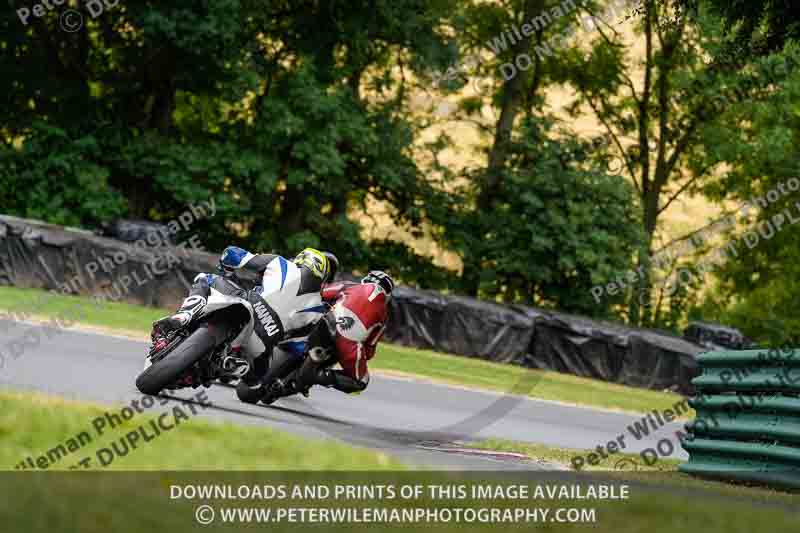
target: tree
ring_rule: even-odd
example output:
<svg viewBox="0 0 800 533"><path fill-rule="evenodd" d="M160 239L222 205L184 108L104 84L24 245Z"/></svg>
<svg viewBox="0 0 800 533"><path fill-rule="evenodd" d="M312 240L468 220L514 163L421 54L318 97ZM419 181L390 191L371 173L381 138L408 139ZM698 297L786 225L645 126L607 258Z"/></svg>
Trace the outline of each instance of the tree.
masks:
<svg viewBox="0 0 800 533"><path fill-rule="evenodd" d="M729 237L742 251L723 265L717 273L717 283L707 299L693 311L696 316L707 316L740 328L752 338L777 345L790 338L800 338L800 325L794 311L800 291L797 281L800 277L800 227L796 224L800 217L800 149L800 68L800 50L790 41L784 50L756 58L750 65L754 72L768 73L778 71L788 73L783 79L774 80L770 88L759 98L746 101L734 110L739 126L735 135L747 149L746 155L730 160L728 170L706 188L705 193L712 199L732 198L739 202L750 202L754 205L737 229Z"/></svg>
<svg viewBox="0 0 800 533"><path fill-rule="evenodd" d="M417 127L403 110L402 81L393 74L398 65L413 73L443 65L451 46L439 27L452 10L452 0L383 2L283 1L244 0L155 2L149 1L123 3L94 18L82 3L84 26L72 34L59 29L59 10L51 10L23 25L13 14L0 20L0 83L4 174L0 180L37 185L33 188L6 187L3 207L14 213L92 226L120 216L166 221L184 210L187 203L216 198L218 217L198 222L194 227L210 250L234 241L245 246L291 253L304 245L322 245L340 254L346 268L365 268L374 258L349 210L373 197L388 202L398 224L417 225L424 218L423 202L430 189L412 156ZM396 245L397 260L419 260Z"/></svg>
<svg viewBox="0 0 800 533"><path fill-rule="evenodd" d="M681 7L683 11L690 14L702 8L702 4L707 4L726 21L726 29L740 49L746 49L754 55L766 55L783 50L786 43L791 40L797 41L800 36L800 7L792 2L779 2L764 0L752 0L731 2L730 0L684 0Z"/></svg>
<svg viewBox="0 0 800 533"><path fill-rule="evenodd" d="M36 133L28 138L19 149L0 145L0 205L5 213L27 218L40 219L63 225L76 226L98 226L102 221L120 216L125 210L125 201L121 194L109 186L107 169L92 162L90 156L97 156L100 148L95 138L88 136L72 139L64 129L42 123L33 123L30 128Z"/></svg>
<svg viewBox="0 0 800 533"><path fill-rule="evenodd" d="M610 295L598 302L591 294L592 288L623 274L631 267L631 251L640 243L641 237L634 207L634 194L631 186L619 177L603 172L591 159L591 145L570 138L566 132L556 133L550 121L526 117L517 129L515 137L507 146L506 161L498 177L503 186L493 193L490 212L478 209L480 189L468 184L458 197L458 204L449 211L449 225L445 230L446 238L468 259L476 246L480 246L482 294L488 297L594 316L611 316L615 305L621 302L619 295ZM476 169L479 177L484 169Z"/></svg>
<svg viewBox="0 0 800 533"><path fill-rule="evenodd" d="M629 186L620 178L608 175L602 162L590 156L590 142L577 140L544 111L547 90L563 73L563 51L578 24L576 18L596 10L598 2L518 1L466 3L455 19L460 42L461 59L438 79L446 93L474 86L473 81L480 80L484 91L466 91L459 99L459 112L451 119L475 125L485 141L485 165L456 169L434 164L433 170L442 174L452 196L443 203L451 207L436 214L441 243L458 251L464 269L454 288L471 295L546 306L600 316L609 315L617 298L606 299L598 306L589 292L602 276L613 276L630 267L631 252L638 244L638 232L629 208L632 203ZM607 208L608 219L594 219L600 207Z"/></svg>
<svg viewBox="0 0 800 533"><path fill-rule="evenodd" d="M576 5L552 0L513 0L494 3L475 2L465 5L461 20L464 38L462 44L463 56L477 58L475 71L466 75L487 77L492 81L490 94L465 98L460 105L467 116L480 114L485 104L484 98L490 96L489 104L496 110L496 120L489 126L481 125L481 129L488 138L486 165L480 172L470 171L476 213L490 214L501 200L504 173L518 117L526 115L530 118L542 103L542 92L551 80L550 74L559 58L550 59L541 55L543 47L553 56L549 41L553 39L563 39L564 29L570 28ZM484 265L492 246L486 238L486 231L490 231L491 223L485 228L476 228L476 242L471 246L464 248L462 284L467 293L477 297L486 282L492 283L484 273ZM487 58L486 48L491 49L493 57ZM566 13L561 7L565 4Z"/></svg>
<svg viewBox="0 0 800 533"><path fill-rule="evenodd" d="M638 265L645 268L639 288L630 298L629 321L645 325L661 323L661 307L639 304L659 298L653 291L651 260L656 249L660 215L683 195L700 193L723 164L745 155L749 148L735 135L740 124L734 110L737 105L773 82L774 77L762 80L754 76L743 76L738 67L706 64L702 60L706 51L713 53L725 45L720 20L705 12L696 18L673 17L675 3L647 0L641 3L641 17L635 20L639 33L644 41L644 55L638 65L621 39L613 34L600 21L596 40L589 55L578 49L572 51L571 70L582 74L571 82L580 93L573 110L576 114L584 106L588 106L610 135L629 179L634 183L639 199L645 242L638 254Z"/></svg>

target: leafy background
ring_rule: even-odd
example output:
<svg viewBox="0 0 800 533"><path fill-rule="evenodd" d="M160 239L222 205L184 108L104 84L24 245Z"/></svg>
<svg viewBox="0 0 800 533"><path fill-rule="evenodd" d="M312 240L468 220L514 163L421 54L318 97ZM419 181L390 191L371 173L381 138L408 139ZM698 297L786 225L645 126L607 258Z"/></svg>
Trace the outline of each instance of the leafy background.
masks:
<svg viewBox="0 0 800 533"><path fill-rule="evenodd" d="M759 340L798 332L793 303L800 294L797 227L788 226L744 255L666 295L657 281L702 259L694 253L665 266L653 266L649 256L744 200L764 194L798 173L797 137L800 126L800 60L796 42L800 7L768 1L648 0L633 3L594 1L575 3L540 0L265 1L261 0L126 1L94 18L74 1L63 6L83 11L85 26L73 34L60 29L58 8L23 25L14 11L24 5L13 1L0 22L0 212L93 229L119 217L168 221L191 203L214 198L218 215L197 225L206 249L219 249L232 242L251 249L291 254L303 246L320 246L338 254L348 271L387 268L406 285L542 307L678 331L692 318L735 325ZM796 195L788 195L718 239L721 245L784 209L798 209ZM590 289L624 277L633 268L648 273L634 285L595 300ZM500 76L502 67L525 54L532 61L510 79ZM547 19L512 39L510 30L545 14ZM505 46L493 52L488 44L505 35ZM590 29L585 17L602 18Z"/></svg>

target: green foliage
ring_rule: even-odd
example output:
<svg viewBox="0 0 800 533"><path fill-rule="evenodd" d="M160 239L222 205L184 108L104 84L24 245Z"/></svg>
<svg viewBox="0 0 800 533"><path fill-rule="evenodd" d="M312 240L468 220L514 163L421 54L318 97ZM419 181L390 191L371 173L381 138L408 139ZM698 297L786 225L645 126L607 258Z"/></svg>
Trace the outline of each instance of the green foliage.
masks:
<svg viewBox="0 0 800 533"><path fill-rule="evenodd" d="M370 243L371 258L369 264L371 269L380 269L395 272L398 278L402 279L404 283L422 289L433 289L441 291L452 291L455 287L454 279L458 278L458 274L445 268L439 267L431 263L430 259L419 254L403 243L384 239L376 241Z"/></svg>
<svg viewBox="0 0 800 533"><path fill-rule="evenodd" d="M318 85L313 67L307 66L294 71L292 75L276 80L270 95L261 102L252 125L237 123L232 130L242 136L242 144L252 146L254 151L265 155L278 186L268 188L270 194L254 200L248 211L272 213L272 217L249 217L247 228L256 247L271 246L279 250L291 249L299 245L322 245L347 258L348 268L367 268L373 254L360 236L358 224L347 217L348 208L355 205L366 209L370 199L384 200L392 206L398 223L419 223L420 217L415 208L417 201L429 187L408 153L413 137L403 121L382 108L371 109L355 99L347 87L328 88ZM242 197L249 195L246 190L241 190ZM281 220L280 226L270 220Z"/></svg>
<svg viewBox="0 0 800 533"><path fill-rule="evenodd" d="M390 95L399 83L391 73L399 60L417 72L443 64L452 50L439 28L451 9L452 1L338 2L234 0L190 2L185 0L166 4L149 1L121 3L94 19L82 6L85 26L73 34L61 31L57 8L23 26L13 13L0 20L0 105L2 149L2 207L5 212L91 227L119 216L168 221L192 203L214 198L218 212L213 220L200 220L193 228L208 249L218 249L232 242L258 250L273 250L288 254L308 244L337 252L347 269L366 269L376 256L361 236L361 226L350 217L351 210L379 199L389 205L398 225L421 225L424 214L421 208L429 187L411 155L417 129L398 110L405 102L378 98L373 103L361 98L361 89ZM409 254L393 247L391 260L403 261Z"/></svg>
<svg viewBox="0 0 800 533"><path fill-rule="evenodd" d="M615 280L659 245L661 213L684 194L701 194L720 202L758 197L799 172L800 88L797 9L780 2L640 1L630 19L650 44L644 55L612 31L581 32L578 17L603 12L606 2L578 2L574 13L556 16L561 1L386 0L341 2L310 0L179 0L167 3L143 0L120 3L94 19L82 4L85 26L73 34L60 29L60 8L22 24L11 9L0 21L0 208L5 213L92 228L120 216L167 222L191 204L214 198L218 214L193 226L208 250L231 244L290 255L306 245L329 249L339 256L345 270L389 269L401 281L421 287L549 307L597 316L624 316L634 323L678 329L690 305L760 335L767 335L762 306L791 317L790 304L799 297L796 230L790 227L719 270L716 292L698 304L703 286L696 278L668 293L645 278L640 289L647 293L644 312L613 294L597 305L589 289ZM461 168L441 156L453 144L447 123L438 139L422 144L437 116L420 113L410 100L424 89L451 98L477 77L483 90L462 92L453 119L476 124L487 157L484 166ZM370 213L377 205L412 237L432 236L444 250L458 254L464 268L458 273L441 267L409 245L379 236L371 243L364 236L370 216L358 221L353 213ZM550 88L572 87L577 97L568 109L577 119L590 111L606 130L608 143L592 149L587 139L556 129L546 116ZM512 29L546 12L554 15L524 38L510 38ZM509 78L500 73L523 53L531 56L530 67ZM788 198L748 222L761 223L796 201ZM447 66L461 67L435 88L430 87L431 72L453 73ZM613 157L624 177L607 172ZM794 319L784 319L779 329L796 330ZM693 268L688 259L672 267Z"/></svg>
<svg viewBox="0 0 800 533"><path fill-rule="evenodd" d="M494 207L488 212L475 208L476 187L466 188L450 216L449 237L455 247L468 257L480 257L480 292L488 297L549 307L594 316L607 316L620 298L606 298L599 306L589 291L593 286L606 283L631 268L635 252L643 239L637 218L633 188L621 178L601 171L589 160L589 146L581 144L564 133L556 137L548 121L529 119L521 127L520 136L510 146L508 167L503 173L502 185L496 190ZM481 183L473 175L472 183Z"/></svg>
<svg viewBox="0 0 800 533"><path fill-rule="evenodd" d="M774 344L800 336L800 323L795 316L796 303L800 297L800 254L800 234L794 222L800 217L800 192L790 190L788 183L800 176L800 105L800 50L793 42L784 50L752 59L750 68L770 83L769 90L761 92L758 98L749 99L729 110L741 126L728 134L747 149L746 153L728 159L730 167L705 189L710 198L720 200L726 198L741 202L747 201L756 205L742 221L744 225L732 238L738 237L740 253L725 264L717 274L718 283L706 302L699 305L694 314L707 314L723 322L737 327L756 340ZM775 221L778 216L783 217L783 224L776 230ZM758 207L758 199L767 204L766 208Z"/></svg>
<svg viewBox="0 0 800 533"><path fill-rule="evenodd" d="M58 224L76 226L93 226L117 217L124 212L125 201L121 194L109 186L107 169L93 162L101 150L98 141L93 135L85 135L72 139L64 129L42 123L35 123L32 128L33 134L17 149L0 145L0 203L4 213L22 217L44 220Z"/></svg>
<svg viewBox="0 0 800 533"><path fill-rule="evenodd" d="M782 49L787 41L800 39L800 10L795 2L778 2L766 0L729 1L731 0L706 0L714 10L725 18L729 31L738 42L746 44L751 51L757 54L768 54Z"/></svg>
<svg viewBox="0 0 800 533"><path fill-rule="evenodd" d="M748 337L762 345L773 346L782 346L789 341L796 348L800 334L800 321L797 317L796 308L797 297L800 292L796 279L782 279L767 283L743 294L741 298L729 298L728 291L720 291L709 294L703 302L692 309L690 313L690 319L702 319L736 327Z"/></svg>

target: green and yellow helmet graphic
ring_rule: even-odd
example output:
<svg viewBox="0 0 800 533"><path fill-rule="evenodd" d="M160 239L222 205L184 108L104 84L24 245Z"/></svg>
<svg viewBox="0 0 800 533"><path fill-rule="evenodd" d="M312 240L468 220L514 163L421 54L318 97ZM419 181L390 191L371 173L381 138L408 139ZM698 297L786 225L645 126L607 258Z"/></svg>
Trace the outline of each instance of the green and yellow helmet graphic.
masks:
<svg viewBox="0 0 800 533"><path fill-rule="evenodd" d="M305 248L298 254L294 260L294 263L299 266L305 266L310 269L313 274L323 280L327 278L329 272L330 266L326 257L323 253L318 250L311 248Z"/></svg>

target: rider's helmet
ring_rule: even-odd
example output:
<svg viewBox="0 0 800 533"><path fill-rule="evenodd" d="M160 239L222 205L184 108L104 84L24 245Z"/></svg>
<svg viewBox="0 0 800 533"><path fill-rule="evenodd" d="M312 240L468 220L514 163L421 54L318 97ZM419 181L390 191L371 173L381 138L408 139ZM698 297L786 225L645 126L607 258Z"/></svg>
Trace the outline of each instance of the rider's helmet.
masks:
<svg viewBox="0 0 800 533"><path fill-rule="evenodd" d="M329 267L329 272L327 278L323 281L328 282L333 281L339 269L339 262L337 257L332 253L327 251L322 254L327 258Z"/></svg>
<svg viewBox="0 0 800 533"><path fill-rule="evenodd" d="M369 272L361 281L362 284L371 283L375 284L388 297L390 297L394 288L394 282L390 276L383 271L375 270Z"/></svg>
<svg viewBox="0 0 800 533"><path fill-rule="evenodd" d="M323 252L312 248L305 248L294 258L294 263L299 266L306 266L312 273L323 281L327 280L330 274L330 264L328 259Z"/></svg>

